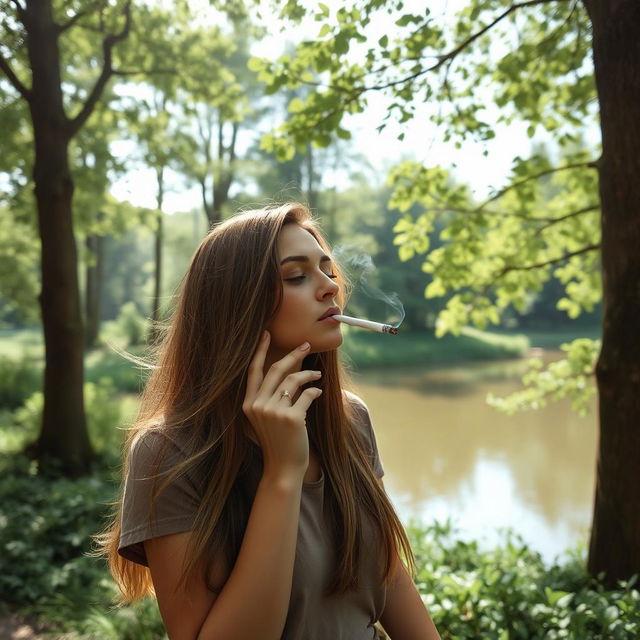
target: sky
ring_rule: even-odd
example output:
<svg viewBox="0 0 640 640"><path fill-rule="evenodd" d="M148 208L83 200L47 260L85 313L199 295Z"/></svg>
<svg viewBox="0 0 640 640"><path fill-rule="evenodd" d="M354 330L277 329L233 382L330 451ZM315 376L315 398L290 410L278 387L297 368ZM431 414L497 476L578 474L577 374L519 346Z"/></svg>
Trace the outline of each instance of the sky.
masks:
<svg viewBox="0 0 640 640"><path fill-rule="evenodd" d="M400 159L415 159L429 166L440 165L450 170L456 179L469 185L476 198L480 200L507 183L512 160L517 156L525 157L530 153L532 143L546 142L553 150L553 142L540 131L531 140L526 133L526 123L514 121L511 125L500 124L495 127L496 138L484 143L467 141L457 150L452 141L445 142L442 138L442 131L430 121L435 105L424 105L418 110L414 119L402 125L391 122L380 134L377 129L385 113L387 99L373 91L368 97L369 105L366 113L347 117L344 122L352 134L351 144L354 153L366 159L371 168L368 174L371 180L378 180L384 185L388 169ZM153 171L141 169L129 173L113 185L112 192L115 197L130 201L136 206L155 207L155 179ZM198 187L185 185L182 178L174 175L169 177L170 190L165 197L165 211L169 213L201 207L201 194ZM273 59L281 52L285 38L280 34L275 18L263 10L265 23L271 36L259 42L259 55ZM467 0L431 0L429 4L431 14L447 21L465 4ZM341 190L350 187L350 179L344 169L327 172L323 177L323 187ZM289 39L314 37L320 28L320 24L308 19L299 26L293 38L290 26L286 32ZM368 31L369 42L376 41L383 34L393 35L388 21L381 18L377 23L373 23ZM245 133L239 145L247 148L267 127L263 126L262 132ZM202 6L204 20L210 11L207 0L192 0L194 7ZM491 122L497 116L497 110L491 106L491 97L487 96L487 116ZM425 4L419 0L407 0L404 7L408 10L422 8ZM587 141L596 145L600 134L594 127L587 134ZM120 143L114 152L125 154L130 153L132 147L126 143ZM333 14L343 3L332 0L324 0ZM404 140L399 142L398 136L402 131L405 135Z"/></svg>

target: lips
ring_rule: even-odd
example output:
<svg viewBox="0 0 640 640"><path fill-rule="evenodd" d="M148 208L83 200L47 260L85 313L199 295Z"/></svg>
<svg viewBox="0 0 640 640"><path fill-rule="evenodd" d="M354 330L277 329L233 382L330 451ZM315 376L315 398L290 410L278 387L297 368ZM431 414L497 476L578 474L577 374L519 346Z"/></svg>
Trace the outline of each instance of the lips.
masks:
<svg viewBox="0 0 640 640"><path fill-rule="evenodd" d="M333 315L340 314L341 312L339 308L337 307L331 307L317 320L323 320Z"/></svg>

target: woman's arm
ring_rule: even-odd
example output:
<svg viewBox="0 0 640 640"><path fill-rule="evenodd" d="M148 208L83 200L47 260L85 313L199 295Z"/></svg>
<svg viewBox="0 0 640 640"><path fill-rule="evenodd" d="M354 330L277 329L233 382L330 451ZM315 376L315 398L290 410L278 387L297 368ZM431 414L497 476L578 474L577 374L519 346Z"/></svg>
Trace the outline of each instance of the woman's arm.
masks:
<svg viewBox="0 0 640 640"><path fill-rule="evenodd" d="M210 591L202 578L194 578L182 589L175 589L181 574L189 533L163 536L144 543L160 610L170 640L231 640L280 639L289 604L296 544L302 481L263 476L258 487L238 558L228 580L219 567L213 569L212 584L225 584L218 596Z"/></svg>
<svg viewBox="0 0 640 640"><path fill-rule="evenodd" d="M430 616L412 579L404 565L399 560L395 578L388 588L385 606L380 622L385 631L392 640L441 640L438 632Z"/></svg>
<svg viewBox="0 0 640 640"><path fill-rule="evenodd" d="M280 640L286 619L291 592L303 479L309 462L309 445L305 421L306 413L311 403L320 396L321 390L314 387L305 389L293 403L299 388L305 384L319 379L319 372L299 370L309 348L308 342L272 365L265 376L264 367L270 336L266 331L248 370L247 387L242 409L248 418L263 455L263 474L256 492L238 556L228 578L218 583L214 574L214 584L225 584L216 597L209 592L203 579L194 579L184 588L178 588L188 537L168 536L144 543L162 617L170 640Z"/></svg>
<svg viewBox="0 0 640 640"><path fill-rule="evenodd" d="M397 554L395 560L394 576L387 590L385 606L380 621L381 625L391 640L441 640L437 630L408 571ZM384 489L382 477L378 481Z"/></svg>

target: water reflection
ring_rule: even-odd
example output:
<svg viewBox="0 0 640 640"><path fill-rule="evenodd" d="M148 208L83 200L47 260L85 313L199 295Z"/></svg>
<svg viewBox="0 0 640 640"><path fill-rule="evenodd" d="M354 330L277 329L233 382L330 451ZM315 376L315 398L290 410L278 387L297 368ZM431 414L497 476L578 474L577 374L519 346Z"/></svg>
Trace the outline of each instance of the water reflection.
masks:
<svg viewBox="0 0 640 640"><path fill-rule="evenodd" d="M568 402L554 403L543 409L508 417L486 405L485 398L489 391L501 396L517 389L524 362L479 364L436 370L390 370L361 373L356 376L357 389L370 408L386 473L385 484L403 520L414 517L424 521L452 519L463 537L493 542L501 538L499 528L511 527L549 560L585 537L590 523L593 495L597 432L595 411L584 419L573 413Z"/></svg>

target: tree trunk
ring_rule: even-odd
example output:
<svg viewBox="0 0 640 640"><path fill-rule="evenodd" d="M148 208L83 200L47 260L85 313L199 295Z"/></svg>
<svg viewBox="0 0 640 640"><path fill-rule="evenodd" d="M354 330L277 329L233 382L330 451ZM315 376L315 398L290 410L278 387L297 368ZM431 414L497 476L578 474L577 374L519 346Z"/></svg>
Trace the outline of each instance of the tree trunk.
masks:
<svg viewBox="0 0 640 640"><path fill-rule="evenodd" d="M222 219L222 213L224 205L228 202L229 196L229 191L235 177L235 149L239 125L237 122L232 123L232 133L229 145L225 147L223 133L224 122L219 115L218 138L218 170L214 178L213 201L212 216L210 220L210 224L218 224Z"/></svg>
<svg viewBox="0 0 640 640"><path fill-rule="evenodd" d="M605 583L609 586L640 571L640 343L637 335L640 318L640 158L640 34L640 3L636 0L584 0L593 25L593 55L601 118L602 140L602 156L599 163L602 217L603 323L603 343L596 370L599 394L600 435L598 455L594 513L589 551L588 566L591 575L606 574Z"/></svg>
<svg viewBox="0 0 640 640"><path fill-rule="evenodd" d="M154 343L159 333L160 311L160 303L162 291L162 259L163 237L163 210L162 212L164 193L164 166L156 171L158 188L157 197L158 223L155 235L154 268L154 293L152 303L151 324L149 328L148 341Z"/></svg>
<svg viewBox="0 0 640 640"><path fill-rule="evenodd" d="M39 299L41 307L45 346L44 407L41 433L35 447L39 459L44 462L54 459L66 475L76 476L88 471L93 456L86 427L83 398L83 333L77 269L77 259L72 217L73 184L68 159L69 130L63 108L57 36L49 0L29 0L24 15L32 74L32 88L30 106L35 142L34 178L40 236L42 245L42 287Z"/></svg>
<svg viewBox="0 0 640 640"><path fill-rule="evenodd" d="M86 237L86 245L87 251L91 253L95 263L86 267L85 315L85 348L91 348L95 346L98 338L101 318L101 295L103 272L104 241L102 236L93 234Z"/></svg>
<svg viewBox="0 0 640 640"><path fill-rule="evenodd" d="M312 145L308 142L307 147L306 156L307 182L306 192L307 196L307 204L312 211L316 211L318 204L318 194L316 186L316 173L314 167L314 154Z"/></svg>

